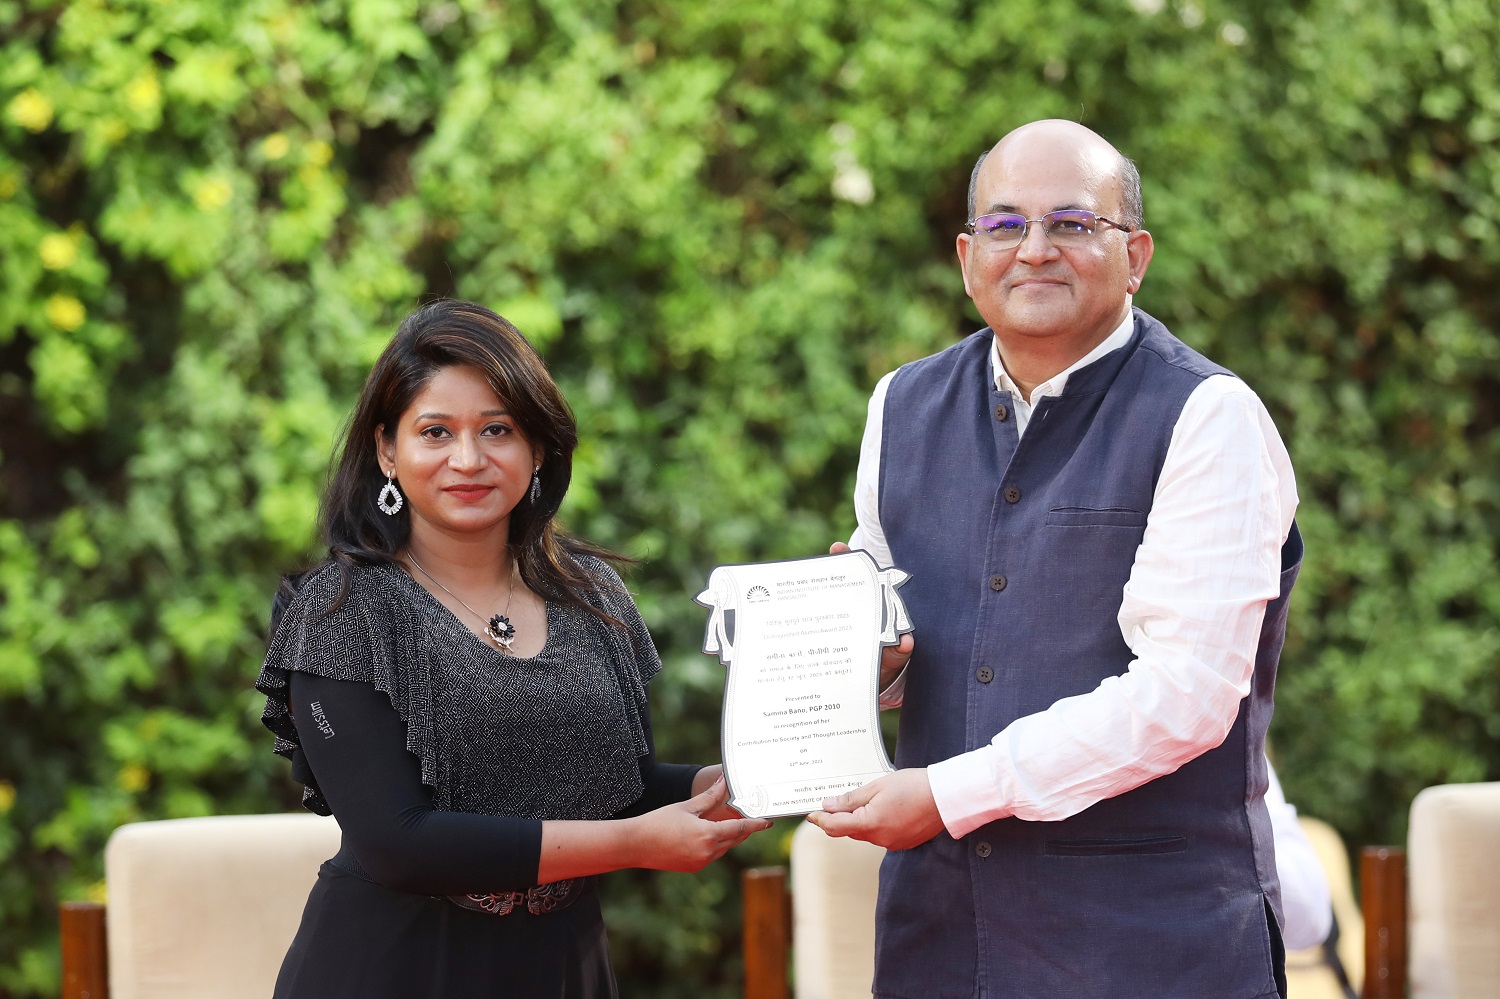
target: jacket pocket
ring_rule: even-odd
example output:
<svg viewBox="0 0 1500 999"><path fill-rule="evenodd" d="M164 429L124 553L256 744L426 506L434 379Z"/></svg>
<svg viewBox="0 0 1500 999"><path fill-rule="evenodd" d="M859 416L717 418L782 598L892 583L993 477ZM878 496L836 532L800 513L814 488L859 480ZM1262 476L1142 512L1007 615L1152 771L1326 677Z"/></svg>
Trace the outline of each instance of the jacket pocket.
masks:
<svg viewBox="0 0 1500 999"><path fill-rule="evenodd" d="M1047 526L1080 527L1109 527L1142 528L1146 525L1147 517L1145 512L1122 508L1100 509L1072 507L1054 509L1048 512L1045 522Z"/></svg>
<svg viewBox="0 0 1500 999"><path fill-rule="evenodd" d="M1185 852L1188 848L1188 838L1183 835L1164 835L1158 836L1112 839L1084 839L1047 841L1043 852L1050 856L1097 856L1167 854Z"/></svg>

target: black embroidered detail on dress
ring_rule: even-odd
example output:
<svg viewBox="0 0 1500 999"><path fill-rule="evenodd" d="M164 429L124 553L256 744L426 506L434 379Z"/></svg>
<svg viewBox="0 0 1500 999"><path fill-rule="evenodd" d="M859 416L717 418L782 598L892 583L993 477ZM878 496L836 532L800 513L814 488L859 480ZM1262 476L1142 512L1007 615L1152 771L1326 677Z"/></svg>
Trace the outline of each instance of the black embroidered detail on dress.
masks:
<svg viewBox="0 0 1500 999"><path fill-rule="evenodd" d="M451 901L463 908L498 916L508 915L522 906L533 915L543 915L569 906L581 897L592 878L577 878L558 881L532 887L523 892L505 892L486 894L471 894L447 896Z"/></svg>

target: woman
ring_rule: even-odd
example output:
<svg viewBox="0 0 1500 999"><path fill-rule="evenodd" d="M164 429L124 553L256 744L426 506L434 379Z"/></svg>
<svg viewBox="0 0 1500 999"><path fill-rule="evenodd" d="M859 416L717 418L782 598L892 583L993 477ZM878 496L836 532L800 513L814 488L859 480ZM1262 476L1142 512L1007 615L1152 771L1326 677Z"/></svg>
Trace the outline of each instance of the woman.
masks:
<svg viewBox="0 0 1500 999"><path fill-rule="evenodd" d="M602 552L560 533L552 521L569 483L577 430L571 413L534 349L509 322L479 305L444 300L410 315L374 367L351 419L322 506L329 558L304 576L280 617L257 688L268 696L264 719L304 788L306 807L338 818L344 835L340 852L322 867L278 980L276 997L615 996L593 875L629 867L696 871L769 822L741 818L728 807L719 769L664 765L654 760L646 687L661 665L640 615Z"/></svg>

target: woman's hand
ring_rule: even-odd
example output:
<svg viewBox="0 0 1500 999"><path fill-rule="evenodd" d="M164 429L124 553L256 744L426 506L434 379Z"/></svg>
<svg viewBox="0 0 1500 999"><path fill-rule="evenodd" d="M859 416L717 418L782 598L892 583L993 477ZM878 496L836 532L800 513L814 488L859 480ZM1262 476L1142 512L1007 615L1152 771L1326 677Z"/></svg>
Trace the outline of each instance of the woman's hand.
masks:
<svg viewBox="0 0 1500 999"><path fill-rule="evenodd" d="M703 792L683 801L631 818L593 821L553 820L542 822L542 846L538 864L538 884L629 868L642 868L688 872L700 870L754 833L771 827L768 820L743 818L728 807L728 788L720 778ZM735 817L716 821L713 816L726 813Z"/></svg>
<svg viewBox="0 0 1500 999"><path fill-rule="evenodd" d="M723 768L721 763L702 767L695 775L691 786L690 797L695 797L711 789L713 785L722 779Z"/></svg>
<svg viewBox="0 0 1500 999"><path fill-rule="evenodd" d="M728 806L728 789L721 776L707 789L685 801L663 807L626 821L636 826L630 831L638 840L641 856L635 866L670 871L695 872L716 860L755 832L770 828L772 824L769 820L744 818ZM734 817L716 819L719 814Z"/></svg>
<svg viewBox="0 0 1500 999"><path fill-rule="evenodd" d="M722 780L723 766L720 764L703 767L695 776L691 788L691 795L696 796L708 790L717 782ZM742 817L741 813L728 803L727 795L724 803L703 814L702 817L711 821L717 821L737 819Z"/></svg>

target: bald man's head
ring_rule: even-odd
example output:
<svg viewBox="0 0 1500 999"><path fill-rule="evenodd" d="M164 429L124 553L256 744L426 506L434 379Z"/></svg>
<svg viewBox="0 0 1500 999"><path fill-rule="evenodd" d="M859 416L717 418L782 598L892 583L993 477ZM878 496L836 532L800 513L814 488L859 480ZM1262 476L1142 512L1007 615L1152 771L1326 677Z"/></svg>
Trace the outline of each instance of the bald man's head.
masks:
<svg viewBox="0 0 1500 999"><path fill-rule="evenodd" d="M977 213L976 194L979 175L987 157L1013 138L1025 139L1029 133L1037 132L1048 133L1062 140L1069 138L1090 145L1097 143L1107 150L1114 162L1120 198L1120 221L1136 229L1144 227L1144 217L1140 175L1133 161L1126 157L1100 136L1084 126L1065 120L1051 119L1031 123L1021 126L1005 136L995 147L980 154L971 173L967 195L967 219L974 219Z"/></svg>
<svg viewBox="0 0 1500 999"><path fill-rule="evenodd" d="M1149 264L1154 247L1150 234L1141 228L1137 174L1115 147L1092 131L1071 121L1047 120L1017 128L997 143L979 165L973 184L973 215L1008 214L1011 228L1002 235L990 227L966 228L955 240L966 292L993 333L1008 364L1029 352L1050 375L1063 369L1052 362L1077 360L1122 323ZM1069 223L1067 214L1087 213L1094 221ZM1018 226L1018 220L1054 219L1052 223Z"/></svg>

